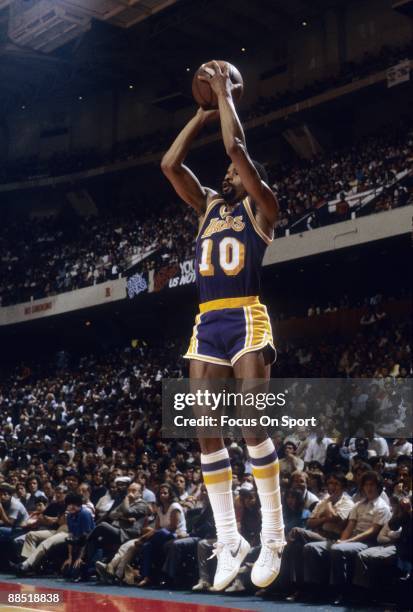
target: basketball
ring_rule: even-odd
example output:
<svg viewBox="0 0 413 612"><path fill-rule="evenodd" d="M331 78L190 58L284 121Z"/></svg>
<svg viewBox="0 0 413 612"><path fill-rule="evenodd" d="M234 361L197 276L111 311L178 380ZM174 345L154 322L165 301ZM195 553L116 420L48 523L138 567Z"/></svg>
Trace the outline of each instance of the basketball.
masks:
<svg viewBox="0 0 413 612"><path fill-rule="evenodd" d="M198 105L205 109L205 110L217 108L218 104L217 98L215 94L208 83L199 79L198 75L207 76L208 74L213 77L214 71L213 66L208 66L209 62L201 65L195 73L192 83L192 90L193 96ZM243 79L238 69L233 65L228 62L220 60L218 63L222 69L227 65L229 65L229 73L231 81L236 85L240 85L240 87L233 91L233 97L235 102L239 101L243 92Z"/></svg>

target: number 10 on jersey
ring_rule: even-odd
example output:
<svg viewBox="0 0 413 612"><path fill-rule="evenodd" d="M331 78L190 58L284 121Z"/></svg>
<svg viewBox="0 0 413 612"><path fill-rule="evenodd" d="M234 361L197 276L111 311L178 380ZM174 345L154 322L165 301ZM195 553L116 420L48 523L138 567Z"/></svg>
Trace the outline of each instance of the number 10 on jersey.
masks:
<svg viewBox="0 0 413 612"><path fill-rule="evenodd" d="M245 246L240 241L233 237L225 237L218 243L219 255L219 264L224 273L229 276L235 276L244 268L245 260ZM212 260L212 256L214 245L213 239L204 239L201 244L202 255L199 265L199 271L202 276L214 276L215 270Z"/></svg>

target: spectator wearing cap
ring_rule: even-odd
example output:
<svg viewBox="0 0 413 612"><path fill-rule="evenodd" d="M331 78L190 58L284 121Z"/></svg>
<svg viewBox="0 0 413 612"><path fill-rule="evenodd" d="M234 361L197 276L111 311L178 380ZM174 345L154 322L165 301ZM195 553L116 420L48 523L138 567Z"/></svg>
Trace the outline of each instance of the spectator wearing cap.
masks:
<svg viewBox="0 0 413 612"><path fill-rule="evenodd" d="M132 481L130 477L126 476L118 475L114 480L116 487L116 491L115 502L114 506L122 502L128 492L128 488Z"/></svg>
<svg viewBox="0 0 413 612"><path fill-rule="evenodd" d="M127 494L119 505L110 510L106 517L106 520L97 525L90 534L88 538L83 557L87 566L91 567L96 552L100 547L107 554L112 551L117 549L128 540L138 537L142 532L149 509L147 504L142 498L142 489L140 483L131 483L127 490Z"/></svg>
<svg viewBox="0 0 413 612"><path fill-rule="evenodd" d="M28 512L21 502L14 496L16 487L4 482L0 484L0 542L7 542L11 540L22 531L21 524L28 519Z"/></svg>

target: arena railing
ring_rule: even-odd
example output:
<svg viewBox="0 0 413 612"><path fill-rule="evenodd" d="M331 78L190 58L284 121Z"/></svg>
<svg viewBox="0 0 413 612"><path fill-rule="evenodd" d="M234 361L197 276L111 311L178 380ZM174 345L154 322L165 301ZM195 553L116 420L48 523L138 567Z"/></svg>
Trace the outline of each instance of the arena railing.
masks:
<svg viewBox="0 0 413 612"><path fill-rule="evenodd" d="M413 169L405 169L397 175L396 179L387 184L376 187L357 194L349 195L345 194L345 200L348 204L350 208L350 218L355 219L362 213L366 213L370 208L370 213L378 198L393 188L398 184L403 184L409 181L413 178ZM338 198L326 202L317 209L312 209L295 221L289 226L285 228L285 237L295 232L293 230L301 225L307 220L306 229L300 231L304 231L313 229L310 224L322 210L327 210L330 215L336 211L336 206L341 200ZM329 223L323 223L326 225L340 222L341 220L331 216Z"/></svg>

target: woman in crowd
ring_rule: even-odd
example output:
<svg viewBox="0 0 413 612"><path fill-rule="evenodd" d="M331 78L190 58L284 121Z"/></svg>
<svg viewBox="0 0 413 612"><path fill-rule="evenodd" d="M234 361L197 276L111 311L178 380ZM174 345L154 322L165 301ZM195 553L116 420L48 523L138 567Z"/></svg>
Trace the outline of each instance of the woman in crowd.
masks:
<svg viewBox="0 0 413 612"><path fill-rule="evenodd" d="M158 567L163 563L163 546L168 540L179 537L187 537L184 511L182 507L176 500L172 487L167 483L160 486L157 497L157 514L152 535L142 546L142 556L141 571L142 579L138 584L139 587L144 587L150 585L156 574L153 569L154 564Z"/></svg>

